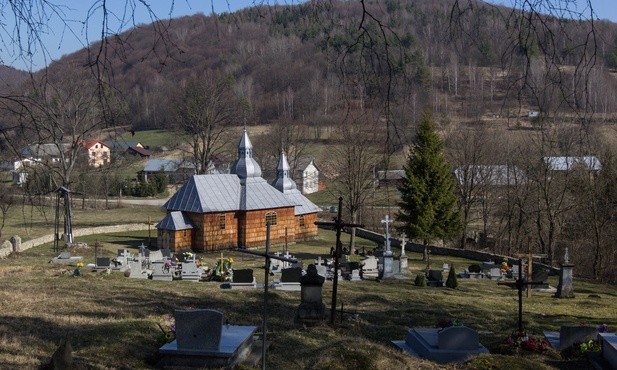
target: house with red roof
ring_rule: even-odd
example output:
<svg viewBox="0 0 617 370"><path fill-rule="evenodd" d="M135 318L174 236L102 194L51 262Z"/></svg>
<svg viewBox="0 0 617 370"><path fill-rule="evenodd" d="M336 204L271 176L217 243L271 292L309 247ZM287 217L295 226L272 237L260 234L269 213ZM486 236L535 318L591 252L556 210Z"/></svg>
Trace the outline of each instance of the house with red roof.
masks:
<svg viewBox="0 0 617 370"><path fill-rule="evenodd" d="M87 152L87 162L88 166L95 167L99 167L110 163L110 149L107 145L100 141L92 140L86 140L79 143Z"/></svg>

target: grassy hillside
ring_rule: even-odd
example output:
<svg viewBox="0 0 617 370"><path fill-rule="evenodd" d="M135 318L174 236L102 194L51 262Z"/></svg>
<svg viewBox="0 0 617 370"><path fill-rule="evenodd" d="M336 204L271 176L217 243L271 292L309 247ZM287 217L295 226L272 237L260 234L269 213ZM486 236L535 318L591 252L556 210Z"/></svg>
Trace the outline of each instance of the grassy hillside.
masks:
<svg viewBox="0 0 617 370"><path fill-rule="evenodd" d="M299 292L270 291L269 337L273 342L267 354L268 369L420 369L578 369L587 367L585 360L562 358L552 350L542 354L521 353L516 356L500 356L502 341L516 329L517 300L515 291L489 280L459 280L459 289L420 288L413 285L413 280L340 282L338 300L350 314L336 328L325 324L310 328L294 326L293 318L300 301ZM221 290L218 283L164 282L126 278L118 273L107 275L86 271L78 278L68 276L65 269L47 262L53 256L48 245L0 261L0 274L4 282L0 287L0 368L34 368L48 361L62 338L70 338L76 361L88 368L151 368L156 361L162 333L157 324L167 327L167 318L175 309L214 308L223 312L231 324L260 326L263 295L260 290ZM576 280L574 284L576 297L568 300L552 298L549 293L536 293L524 302L524 319L528 334L540 336L543 330L557 330L561 324L576 325L583 321L591 325L608 324L614 331L617 288ZM494 353L469 363L454 365L440 365L407 357L393 348L389 341L403 339L408 327L432 327L447 320L456 320L479 331L481 342ZM290 245L289 250L307 263L327 254L333 241L333 232L321 232L322 241ZM147 241L147 232L129 234L103 235L92 237L101 241L105 254L113 255L118 247L130 247L134 253L136 245ZM233 258L235 268L253 268L258 281L263 281L263 259L225 250L224 256ZM436 267L447 261L461 271L472 261L435 256L432 263ZM410 254L410 277L414 276L426 266L419 255ZM324 303L329 307L332 283L324 284ZM94 250L74 251L89 262L93 262ZM202 255L206 265L212 266L220 253ZM369 248L372 243L361 241Z"/></svg>

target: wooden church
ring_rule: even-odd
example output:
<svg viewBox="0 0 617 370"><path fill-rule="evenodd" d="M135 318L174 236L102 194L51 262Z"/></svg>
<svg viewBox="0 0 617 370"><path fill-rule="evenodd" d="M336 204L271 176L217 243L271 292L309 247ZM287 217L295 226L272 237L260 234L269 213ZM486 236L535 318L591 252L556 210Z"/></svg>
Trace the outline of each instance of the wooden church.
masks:
<svg viewBox="0 0 617 370"><path fill-rule="evenodd" d="M290 176L290 168L283 152L277 164L277 177L271 185L261 177L261 168L252 156L252 145L245 129L238 146L238 156L231 169L231 174L193 175L163 206L167 210L167 214L156 226L158 230L158 248L168 248L174 251L192 250L197 251L210 251L235 247L254 247L266 245L266 221L271 224L270 239L272 244L292 243L298 240L304 240L317 237L317 213L320 209L302 194Z"/></svg>

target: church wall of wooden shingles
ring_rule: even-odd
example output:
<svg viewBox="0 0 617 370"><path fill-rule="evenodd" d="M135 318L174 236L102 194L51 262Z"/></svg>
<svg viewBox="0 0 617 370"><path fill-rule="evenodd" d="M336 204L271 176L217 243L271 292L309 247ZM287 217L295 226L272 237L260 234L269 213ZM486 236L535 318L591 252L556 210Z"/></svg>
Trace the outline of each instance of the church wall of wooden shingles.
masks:
<svg viewBox="0 0 617 370"><path fill-rule="evenodd" d="M318 229L315 223L317 220L317 213L313 213L295 217L295 241L315 239L318 235Z"/></svg>
<svg viewBox="0 0 617 370"><path fill-rule="evenodd" d="M276 212L277 225L271 225L270 236L271 245L281 244L285 243L286 228L287 230L287 238L289 242L295 241L295 226L294 207L285 207L273 209L249 211L245 213L245 231L243 237L240 232L240 236L245 239L239 240L240 246L253 247L264 246L266 239L266 214L272 212Z"/></svg>
<svg viewBox="0 0 617 370"><path fill-rule="evenodd" d="M193 249L196 251L212 251L236 246L236 237L238 230L238 219L237 212L227 212L225 213L207 213L203 214L191 213L187 213L195 227L194 232Z"/></svg>
<svg viewBox="0 0 617 370"><path fill-rule="evenodd" d="M193 247L193 235L192 230L188 229L189 230L159 230L157 237L157 245L161 248L168 248L175 252L189 250Z"/></svg>

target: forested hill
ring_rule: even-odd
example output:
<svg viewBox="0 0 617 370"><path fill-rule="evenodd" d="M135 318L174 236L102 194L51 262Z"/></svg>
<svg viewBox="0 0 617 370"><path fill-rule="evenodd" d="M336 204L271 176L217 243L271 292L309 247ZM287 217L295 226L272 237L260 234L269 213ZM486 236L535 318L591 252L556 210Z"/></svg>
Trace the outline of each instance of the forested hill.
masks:
<svg viewBox="0 0 617 370"><path fill-rule="evenodd" d="M607 21L594 21L594 36L590 37L591 23L559 20L548 16L530 17L526 24L509 9L477 2L454 6L454 1L389 0L368 2L365 15L359 1L310 2L293 6L262 6L209 18L200 14L138 27L107 41L107 54L100 54L98 44L65 57L50 66L49 73L62 79L70 79L76 68L88 68L96 58L110 60L115 87L123 94L131 113L127 119L135 129L166 127L173 122L174 97L180 96L184 82L210 71L231 76L237 93L242 97L246 115L253 122L265 123L283 119L323 124L336 120L336 114L351 99L358 106L371 105L389 99L398 110L401 120L415 120L423 108L428 107L439 113L464 121L476 121L488 116L502 116L512 111L539 110L545 112L585 108L610 116L617 110L617 89L608 69L617 67L617 26ZM571 79L566 93L561 93L566 104L553 98L555 74L562 80ZM582 75L597 79L587 84L600 87L584 93L577 86ZM542 74L552 77L541 81L526 79ZM538 93L538 85L547 90Z"/></svg>

